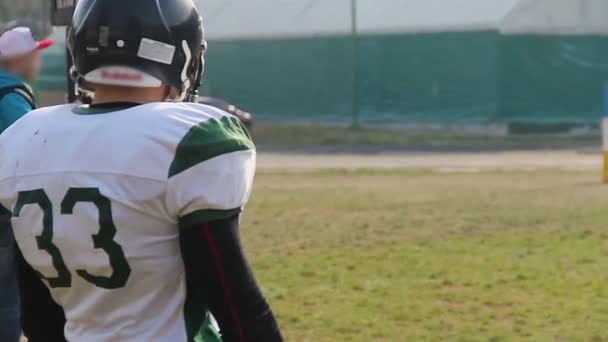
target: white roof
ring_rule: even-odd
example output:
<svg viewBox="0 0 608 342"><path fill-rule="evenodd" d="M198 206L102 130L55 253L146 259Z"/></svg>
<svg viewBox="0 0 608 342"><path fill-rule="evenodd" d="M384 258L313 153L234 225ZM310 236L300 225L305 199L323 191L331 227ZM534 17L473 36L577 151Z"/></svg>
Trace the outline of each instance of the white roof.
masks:
<svg viewBox="0 0 608 342"><path fill-rule="evenodd" d="M351 32L351 0L197 0L203 12L210 39L300 36L309 36L333 34L347 34ZM358 0L358 27L360 32L368 33L432 31L462 29L496 28L499 22L513 7L518 0Z"/></svg>
<svg viewBox="0 0 608 342"><path fill-rule="evenodd" d="M608 34L608 0L358 0L358 30L362 33L392 33L485 29L498 29L506 33L533 33L572 34L591 33ZM351 34L350 0L196 0L202 10L209 40L299 37ZM60 41L64 40L60 32L56 37Z"/></svg>
<svg viewBox="0 0 608 342"><path fill-rule="evenodd" d="M404 32L485 29L495 28L519 0L359 0L359 18L361 30L365 32Z"/></svg>
<svg viewBox="0 0 608 342"><path fill-rule="evenodd" d="M232 1L222 0L198 0L199 7L202 11L208 38L212 40L231 38L267 38L299 36L308 36L332 34L344 34L350 32L350 15L349 6L350 0L236 0Z"/></svg>
<svg viewBox="0 0 608 342"><path fill-rule="evenodd" d="M503 20L500 27L501 31L505 33L538 33L561 34L608 34L608 0L521 0Z"/></svg>

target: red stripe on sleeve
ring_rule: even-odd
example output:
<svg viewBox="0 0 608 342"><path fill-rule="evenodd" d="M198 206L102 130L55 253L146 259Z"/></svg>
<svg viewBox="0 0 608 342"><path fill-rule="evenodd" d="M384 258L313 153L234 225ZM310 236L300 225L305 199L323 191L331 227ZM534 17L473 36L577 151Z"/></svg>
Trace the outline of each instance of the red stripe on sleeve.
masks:
<svg viewBox="0 0 608 342"><path fill-rule="evenodd" d="M221 283L234 321L240 337L240 342L246 342L245 336L239 313L234 301L230 287L227 279L225 273L222 261L216 244L213 238L209 224L204 224L204 230L205 234L218 274Z"/></svg>

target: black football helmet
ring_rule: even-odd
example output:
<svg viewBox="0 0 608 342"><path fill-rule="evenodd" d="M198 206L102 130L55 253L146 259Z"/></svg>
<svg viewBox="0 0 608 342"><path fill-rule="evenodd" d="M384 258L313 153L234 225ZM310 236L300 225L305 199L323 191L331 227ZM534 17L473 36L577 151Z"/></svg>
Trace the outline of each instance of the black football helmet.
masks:
<svg viewBox="0 0 608 342"><path fill-rule="evenodd" d="M193 0L79 0L75 10L68 36L68 46L73 58L76 76L86 84L100 84L133 87L156 87L162 85L171 86L176 92L178 100L184 98L189 90L198 88L204 65L204 50L206 46L201 16Z"/></svg>

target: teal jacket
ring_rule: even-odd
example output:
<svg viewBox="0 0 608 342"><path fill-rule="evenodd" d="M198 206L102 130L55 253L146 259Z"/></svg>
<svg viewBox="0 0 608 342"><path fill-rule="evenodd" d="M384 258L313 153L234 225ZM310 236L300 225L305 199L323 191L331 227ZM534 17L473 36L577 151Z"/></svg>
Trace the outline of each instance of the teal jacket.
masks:
<svg viewBox="0 0 608 342"><path fill-rule="evenodd" d="M33 110L31 104L21 95L17 93L9 93L0 100L0 133L7 129L11 125L27 113ZM2 88L16 86L27 86L27 83L23 79L4 70L0 69L0 89Z"/></svg>

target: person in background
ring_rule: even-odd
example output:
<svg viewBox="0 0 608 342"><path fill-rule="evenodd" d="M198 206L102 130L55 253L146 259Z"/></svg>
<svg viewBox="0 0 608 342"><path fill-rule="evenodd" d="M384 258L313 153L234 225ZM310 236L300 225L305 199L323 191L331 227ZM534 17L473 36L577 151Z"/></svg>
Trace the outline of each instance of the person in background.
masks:
<svg viewBox="0 0 608 342"><path fill-rule="evenodd" d="M35 107L33 94L30 86L36 79L40 71L41 65L41 51L53 45L53 40L36 41L33 36L29 28L23 27L19 27L10 30L4 33L0 37L0 133L17 120Z"/></svg>
<svg viewBox="0 0 608 342"><path fill-rule="evenodd" d="M67 39L78 81L94 93L91 105L65 105L34 110L0 135L0 205L12 213L11 223L18 246L15 250L21 294L23 331L30 342L144 341L148 342L201 341L246 342L280 342L284 341L273 313L256 280L240 241L240 218L253 189L257 153L248 131L237 118L215 107L194 103L174 103L187 97L194 98L204 69L204 32L199 11L192 0L130 0L127 7L124 0L78 0ZM49 317L57 317L57 323L48 325Z"/></svg>
<svg viewBox="0 0 608 342"><path fill-rule="evenodd" d="M41 51L53 44L52 40L35 41L29 28L19 27L4 32L0 37L0 134L17 120L35 108L34 96L29 84L34 82L40 70L41 64ZM12 342L20 340L21 332L19 321L19 304L15 265L14 238L5 212L0 214L0 341Z"/></svg>

